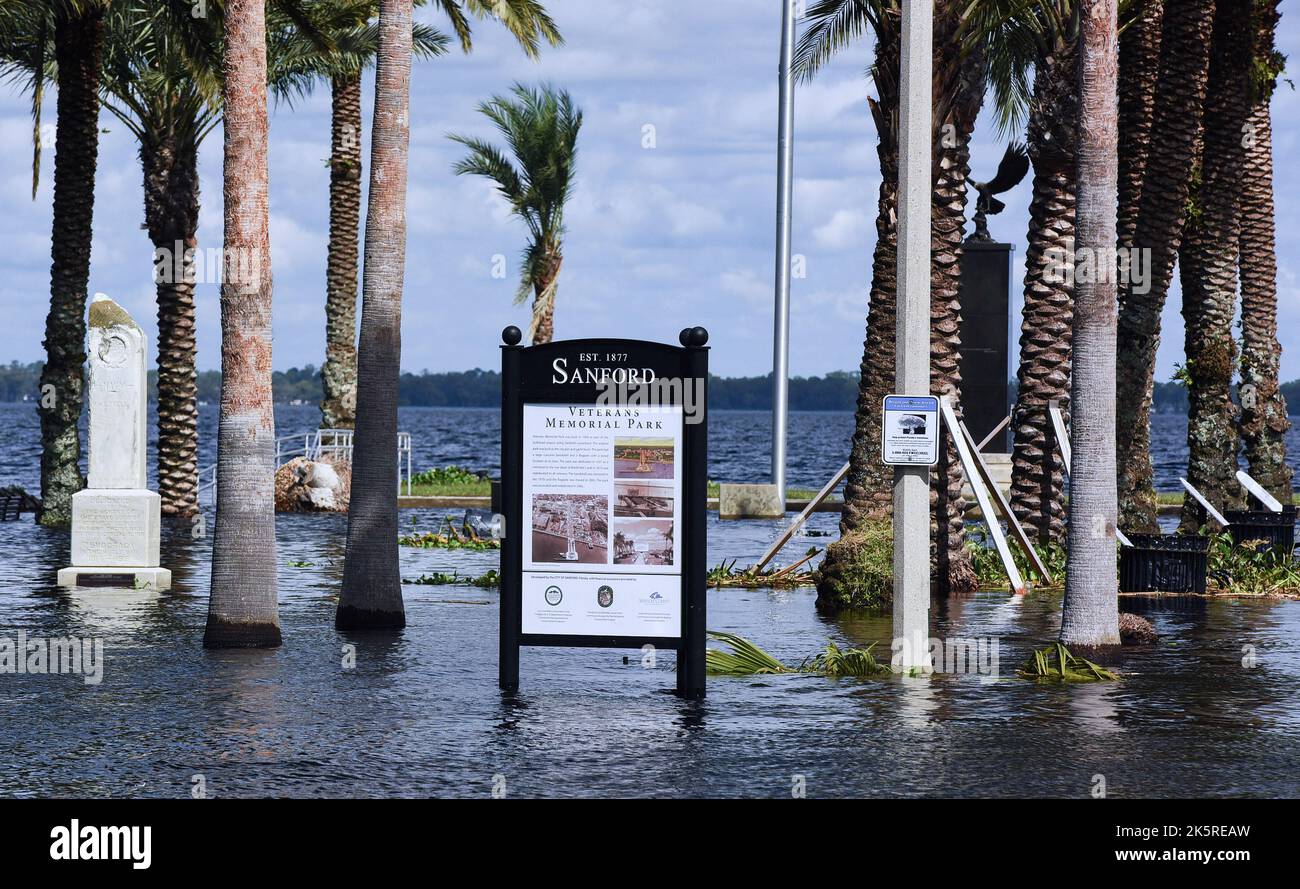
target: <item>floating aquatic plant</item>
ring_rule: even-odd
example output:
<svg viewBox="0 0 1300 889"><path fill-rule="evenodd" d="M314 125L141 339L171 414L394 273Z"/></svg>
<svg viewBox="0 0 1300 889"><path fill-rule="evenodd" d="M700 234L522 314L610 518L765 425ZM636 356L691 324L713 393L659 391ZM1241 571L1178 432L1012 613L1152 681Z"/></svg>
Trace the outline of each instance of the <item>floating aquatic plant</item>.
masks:
<svg viewBox="0 0 1300 889"><path fill-rule="evenodd" d="M462 575L457 572L448 573L442 572L436 572L422 575L414 579L403 579L402 584L433 585L469 585L484 588L497 588L500 584L499 572L495 569L491 569L481 576Z"/></svg>
<svg viewBox="0 0 1300 889"><path fill-rule="evenodd" d="M445 518L437 532L428 532L421 534L413 533L398 538L399 545L422 548L468 549L480 551L500 549L500 540L488 537L481 537L467 527L458 530L449 518Z"/></svg>
<svg viewBox="0 0 1300 889"><path fill-rule="evenodd" d="M707 577L707 585L715 588L728 587L753 588L770 587L786 588L815 585L814 572L810 570L799 570L821 551L816 548L811 548L804 557L788 566L782 567L770 567L759 570L752 566L740 569L735 568L737 560L724 561L709 571Z"/></svg>
<svg viewBox="0 0 1300 889"><path fill-rule="evenodd" d="M1019 672L1021 676L1041 680L1051 680L1075 682L1114 681L1119 678L1116 674L1088 660L1071 654L1062 643L1057 642L1046 648L1035 650Z"/></svg>

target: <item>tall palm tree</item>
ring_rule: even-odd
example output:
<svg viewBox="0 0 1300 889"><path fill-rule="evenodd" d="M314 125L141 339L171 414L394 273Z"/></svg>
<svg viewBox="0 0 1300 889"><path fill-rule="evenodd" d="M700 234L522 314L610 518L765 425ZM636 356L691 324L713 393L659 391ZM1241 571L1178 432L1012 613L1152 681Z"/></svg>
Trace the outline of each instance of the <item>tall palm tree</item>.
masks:
<svg viewBox="0 0 1300 889"><path fill-rule="evenodd" d="M272 355L271 328L272 285L269 246L266 22L264 0L226 0L223 19L224 56L222 92L225 112L223 181L225 274L221 289L222 364L220 419L218 437L217 504L209 610L204 640L205 647L277 647L281 642L277 602L274 496L275 430L271 382ZM237 271L242 256L245 272Z"/></svg>
<svg viewBox="0 0 1300 889"><path fill-rule="evenodd" d="M145 227L154 247L158 327L158 483L163 515L187 517L198 512L196 333L195 299L197 234L200 204L198 154L202 141L221 122L220 55L221 30L216 17L193 17L187 8L144 0L121 0L110 7L103 84L106 108L136 137L143 174Z"/></svg>
<svg viewBox="0 0 1300 889"><path fill-rule="evenodd" d="M378 0L323 0L312 5L313 24L329 38L325 47L286 16L273 23L270 32L269 62L278 99L290 99L310 90L318 78L329 81L331 93L331 134L329 202L329 231L326 274L326 349L322 369L321 425L327 428L352 428L355 423L356 395L356 315L361 195L361 78L376 56L378 34L374 21L379 9ZM413 54L424 59L445 53L448 37L427 24L414 23L413 28Z"/></svg>
<svg viewBox="0 0 1300 889"><path fill-rule="evenodd" d="M1119 246L1126 249L1134 247L1142 189L1150 147L1156 94L1160 68L1161 31L1164 11L1164 0L1136 0L1132 8L1133 18L1121 31L1119 65L1119 195L1117 225ZM1121 18L1125 11L1121 3Z"/></svg>
<svg viewBox="0 0 1300 889"><path fill-rule="evenodd" d="M1250 109L1249 96L1253 17L1250 3L1219 2L1215 16L1204 123L1203 150L1191 199L1179 259L1189 404L1188 427L1188 478L1210 501L1225 509L1239 500L1240 484L1236 481L1238 440L1236 422L1238 413L1230 395L1237 357L1232 325L1236 307L1240 193L1244 156L1243 135ZM1184 501L1181 527L1188 531L1199 530L1201 507L1189 495Z"/></svg>
<svg viewBox="0 0 1300 889"><path fill-rule="evenodd" d="M1277 264L1274 225L1273 171L1270 104L1276 81L1286 61L1275 48L1275 31L1279 17L1278 0L1255 0L1254 76L1251 83L1251 108L1247 123L1240 197L1239 267L1241 282L1241 352L1239 394L1241 409L1239 428L1250 475L1283 504L1291 501L1293 473L1286 459L1285 435L1290 426L1286 402L1279 388L1280 347L1277 337Z"/></svg>
<svg viewBox="0 0 1300 889"><path fill-rule="evenodd" d="M82 411L86 297L91 253L94 188L98 148L99 87L104 37L104 3L97 0L65 0L49 3L21 0L0 8L0 73L26 80L31 87L37 141L33 173L33 198L39 178L40 107L51 61L57 86L57 112L52 236L51 295L45 330L46 359L40 376L41 463L42 525L70 525L72 495L82 488L78 423Z"/></svg>
<svg viewBox="0 0 1300 889"><path fill-rule="evenodd" d="M1117 414L1117 454L1121 524L1132 531L1157 531L1149 426L1156 351L1159 343L1160 319L1182 236L1190 182L1197 153L1204 106L1215 4L1214 0L1180 0L1166 6L1163 13L1159 76L1149 143L1156 149L1148 154L1133 244L1151 251L1149 290L1140 294L1127 282L1121 282L1118 330Z"/></svg>
<svg viewBox="0 0 1300 889"><path fill-rule="evenodd" d="M1073 280L1069 274L1059 274L1053 264L1074 253L1076 180L1078 160L1078 18L1075 0L1056 0L1043 5L1043 21L1038 33L1033 92L1029 106L1027 146L1034 172L1026 259L1017 392L1012 423L1014 438L1010 503L1022 524L1035 531L1041 545L1062 542L1065 534L1064 467L1061 451L1054 442L1048 410L1052 400L1068 404L1073 312Z"/></svg>
<svg viewBox="0 0 1300 889"><path fill-rule="evenodd" d="M452 134L449 138L469 148L469 155L454 166L455 173L480 175L492 180L514 214L525 223L530 237L521 262L521 279L515 302L533 298L530 338L534 344L552 341L555 299L563 256L563 210L571 193L576 162L576 142L583 116L567 92L545 85L532 89L516 82L510 96L495 96L478 107L504 137L514 158L513 162L497 147L473 137Z"/></svg>
<svg viewBox="0 0 1300 889"><path fill-rule="evenodd" d="M381 0L374 114L371 135L371 166L366 223L358 381L359 392L344 578L335 624L341 630L399 628L406 626L397 555L397 389L400 370L400 326L406 240L406 194L408 166L412 0Z"/></svg>
<svg viewBox="0 0 1300 889"><path fill-rule="evenodd" d="M1068 523L1069 548L1061 633L1064 644L1090 646L1118 644L1118 575L1116 567L1117 490L1115 468L1116 282L1088 278L1076 282L1073 338L1071 499ZM1116 244L1118 115L1117 100L1118 39L1117 0L1095 0L1081 5L1079 62L1080 128L1076 213L1077 247L1108 256Z"/></svg>
<svg viewBox="0 0 1300 889"><path fill-rule="evenodd" d="M876 219L877 238L874 250L854 428L840 522L841 535L852 533L871 518L886 515L891 508L893 471L880 460L879 449L882 399L893 389L895 352L898 150L899 65L901 33L900 10L897 2L844 3L839 0L822 0L807 11L809 25L799 43L795 65L801 79L810 80L835 53L868 32L875 37L875 57L869 73L877 95L867 99L877 134L877 153L881 172ZM826 556L834 563L834 552ZM834 568L824 564L823 572Z"/></svg>

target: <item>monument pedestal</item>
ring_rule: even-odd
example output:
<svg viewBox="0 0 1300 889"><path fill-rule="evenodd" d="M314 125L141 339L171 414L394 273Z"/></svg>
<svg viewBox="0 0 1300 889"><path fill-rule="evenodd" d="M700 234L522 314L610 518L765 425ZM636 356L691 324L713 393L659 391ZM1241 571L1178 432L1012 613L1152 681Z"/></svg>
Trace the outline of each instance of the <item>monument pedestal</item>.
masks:
<svg viewBox="0 0 1300 889"><path fill-rule="evenodd" d="M72 496L71 567L58 571L59 585L169 589L171 572L160 567L160 495L146 488L146 374L143 333L123 308L99 293L90 304L88 327L89 478L87 488Z"/></svg>

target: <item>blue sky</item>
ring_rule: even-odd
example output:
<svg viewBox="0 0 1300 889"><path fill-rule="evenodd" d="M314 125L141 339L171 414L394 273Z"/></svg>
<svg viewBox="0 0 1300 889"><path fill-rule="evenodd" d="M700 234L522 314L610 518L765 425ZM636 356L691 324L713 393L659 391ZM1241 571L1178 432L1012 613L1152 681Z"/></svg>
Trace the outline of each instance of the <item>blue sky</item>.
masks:
<svg viewBox="0 0 1300 889"><path fill-rule="evenodd" d="M510 322L526 328L527 307L512 305L524 232L486 182L450 173L462 149L445 138L448 131L492 135L474 106L517 81L549 81L570 91L585 112L576 189L566 214L568 232L556 314L556 337L619 336L674 341L682 326L701 324L711 331L713 371L728 376L770 371L774 232L776 73L780 0L716 0L707 4L664 3L660 0L548 0L568 44L529 62L497 24L476 23L473 52L415 64L413 79L408 241L402 367L413 372L496 367L500 329ZM806 258L806 277L792 281L791 373L808 375L856 368L860 360L879 174L867 101L871 45L864 40L796 93L794 252ZM329 112L327 86L302 102L273 108L270 155L276 369L320 363L323 354ZM30 100L7 87L0 91L0 242L0 360L39 360L48 295L52 150L46 150L38 198L30 200ZM140 170L134 138L110 114L103 112L90 289L120 300L154 337L152 248L144 231ZM1283 379L1300 378L1300 208L1300 172L1286 161L1300 151L1300 97L1284 83L1273 101ZM202 146L200 247L215 248L221 244L221 132L217 129ZM199 367L219 368L218 286L207 282L198 287ZM1009 210L990 220L994 237L1015 244L1017 276L1023 256L1030 186L1027 180L1005 197ZM1166 380L1181 359L1183 328L1176 285L1166 312L1157 375ZM975 136L973 176L989 177L1004 148L986 113ZM1300 58L1297 0L1283 0L1279 45L1284 53ZM508 276L492 277L493 256L506 256ZM373 81L366 79L364 121L369 128ZM53 95L46 102L47 122L54 120ZM1020 281L1011 287L1018 312Z"/></svg>

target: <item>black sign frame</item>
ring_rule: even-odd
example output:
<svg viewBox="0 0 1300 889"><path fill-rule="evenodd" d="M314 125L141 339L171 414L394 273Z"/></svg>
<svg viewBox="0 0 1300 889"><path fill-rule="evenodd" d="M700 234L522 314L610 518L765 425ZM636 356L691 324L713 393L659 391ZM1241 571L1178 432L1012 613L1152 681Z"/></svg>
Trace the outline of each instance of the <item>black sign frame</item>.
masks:
<svg viewBox="0 0 1300 889"><path fill-rule="evenodd" d="M519 688L519 651L522 646L591 647L640 649L646 645L677 651L677 693L685 698L701 699L705 692L707 493L707 444L708 332L700 326L681 331L681 347L649 341L599 338L560 341L526 347L521 346L522 331L512 326L502 331L501 508L504 516L500 574L499 687L510 694ZM602 389L594 377L580 375L577 381L554 382L556 359L565 359L568 372L584 366L579 356L601 355L600 368L651 369L658 380L698 381L692 423L684 417L682 436L681 582L681 636L673 637L591 636L522 633L523 536L530 526L523 508L524 404L595 404ZM609 355L622 356L617 364L603 359Z"/></svg>

